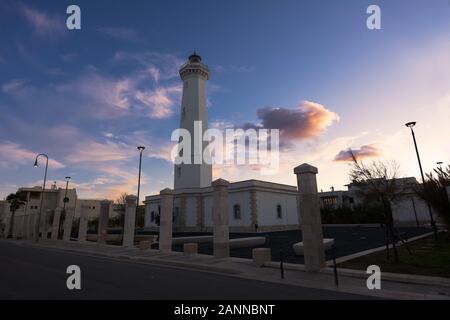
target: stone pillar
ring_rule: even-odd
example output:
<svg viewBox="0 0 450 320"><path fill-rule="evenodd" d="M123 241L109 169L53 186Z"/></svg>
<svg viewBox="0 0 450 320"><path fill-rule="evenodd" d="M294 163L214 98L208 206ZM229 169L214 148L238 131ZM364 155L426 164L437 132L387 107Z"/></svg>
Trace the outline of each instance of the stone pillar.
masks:
<svg viewBox="0 0 450 320"><path fill-rule="evenodd" d="M54 240L58 240L59 226L61 217L61 213L62 209L59 207L57 207L54 212L54 215L52 223L51 239Z"/></svg>
<svg viewBox="0 0 450 320"><path fill-rule="evenodd" d="M228 213L228 188L229 182L222 179L218 179L212 182L213 192L213 234L214 256L221 258L225 257L229 257L229 236Z"/></svg>
<svg viewBox="0 0 450 320"><path fill-rule="evenodd" d="M89 206L86 204L82 204L81 207L79 226L78 235L78 240L79 242L83 242L87 240L88 218L89 220Z"/></svg>
<svg viewBox="0 0 450 320"><path fill-rule="evenodd" d="M64 210L66 210L65 217L63 225L63 240L70 240L72 227L75 210L76 209L71 207Z"/></svg>
<svg viewBox="0 0 450 320"><path fill-rule="evenodd" d="M168 188L160 191L161 211L160 219L159 238L159 248L160 252L165 253L172 251L172 236L173 202L173 191Z"/></svg>
<svg viewBox="0 0 450 320"><path fill-rule="evenodd" d="M126 204L125 205L124 230L123 231L123 246L127 247L131 247L134 245L135 229L136 213L137 201L137 197L133 195L128 195L125 200Z"/></svg>
<svg viewBox="0 0 450 320"><path fill-rule="evenodd" d="M100 206L100 212L98 224L98 238L97 242L100 243L106 243L107 237L107 231L109 219L109 213L111 202L112 201L106 200L102 200Z"/></svg>
<svg viewBox="0 0 450 320"><path fill-rule="evenodd" d="M305 265L306 271L318 271L325 266L325 256L323 244L323 236L319 200L317 188L316 174L318 173L318 169L315 167L305 163L293 169L297 177L299 199L299 204L298 213L301 224L303 240Z"/></svg>

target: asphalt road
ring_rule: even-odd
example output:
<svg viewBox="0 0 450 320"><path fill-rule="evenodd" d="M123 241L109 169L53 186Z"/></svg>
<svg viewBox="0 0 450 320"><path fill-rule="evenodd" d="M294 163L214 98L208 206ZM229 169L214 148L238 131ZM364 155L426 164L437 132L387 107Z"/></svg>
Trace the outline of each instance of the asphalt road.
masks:
<svg viewBox="0 0 450 320"><path fill-rule="evenodd" d="M40 248L36 248L5 242L0 242L0 299L200 299L355 299L366 298L360 296L323 290L276 284L236 278L224 275L220 275L170 267L165 267L91 256ZM81 269L81 290L68 290L66 286L67 275L66 268L70 265L78 265Z"/></svg>

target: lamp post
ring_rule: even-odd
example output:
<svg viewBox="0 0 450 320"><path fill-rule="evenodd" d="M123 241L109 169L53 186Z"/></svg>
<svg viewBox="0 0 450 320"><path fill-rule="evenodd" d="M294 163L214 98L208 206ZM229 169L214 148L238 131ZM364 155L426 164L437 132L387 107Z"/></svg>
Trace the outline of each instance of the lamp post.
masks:
<svg viewBox="0 0 450 320"><path fill-rule="evenodd" d="M140 189L141 175L142 157L143 152L145 149L145 147L143 146L138 146L137 149L138 149L140 153L139 158L139 168L138 181L137 200L136 211L135 228L136 230L137 221L138 221L137 217L138 207L139 209L140 193Z"/></svg>
<svg viewBox="0 0 450 320"><path fill-rule="evenodd" d="M48 156L45 154L38 154L35 159L34 166L34 167L38 167L38 159L41 155L42 156L46 158L46 162L44 178L41 196L40 203L39 211L37 219L35 222L34 242L38 242L39 240L39 232L41 220L43 203L46 181L47 177L48 165Z"/></svg>
<svg viewBox="0 0 450 320"><path fill-rule="evenodd" d="M67 196L69 180L72 178L69 176L67 176L65 177L66 181L65 195L63 201L63 209L62 211L65 219L66 215L66 213L65 206L66 208L66 203L69 202L69 198ZM58 237L61 232L62 224L63 219L60 219L58 229Z"/></svg>
<svg viewBox="0 0 450 320"><path fill-rule="evenodd" d="M404 125L409 128L410 128L413 139L414 144L418 162L422 180L423 188L425 188L425 180L421 163L420 157L416 140L415 135L413 128L416 124L416 122L409 122ZM426 201L427 203L429 213L430 217L430 221L435 237L437 236L437 231L435 222L432 213L431 207L428 201Z"/></svg>
<svg viewBox="0 0 450 320"><path fill-rule="evenodd" d="M140 194L140 188L141 174L142 156L143 152L145 149L145 147L143 146L138 146L137 149L138 149L140 153L139 164L139 170L138 183L137 200L137 206L139 206Z"/></svg>

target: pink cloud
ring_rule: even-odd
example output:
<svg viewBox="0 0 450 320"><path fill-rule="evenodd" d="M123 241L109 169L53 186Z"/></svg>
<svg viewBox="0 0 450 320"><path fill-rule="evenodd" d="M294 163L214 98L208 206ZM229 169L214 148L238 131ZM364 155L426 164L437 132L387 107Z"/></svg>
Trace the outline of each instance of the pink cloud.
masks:
<svg viewBox="0 0 450 320"><path fill-rule="evenodd" d="M35 158L38 152L28 150L23 147L19 144L14 143L10 142L0 142L0 160L3 165L28 164L31 166L33 165ZM52 168L59 169L65 167L65 165L49 157L49 164Z"/></svg>
<svg viewBox="0 0 450 320"><path fill-rule="evenodd" d="M48 36L50 37L63 34L66 27L63 19L61 16L53 15L52 16L45 12L39 11L24 4L20 4L19 9L21 13L29 24L33 29L36 35L43 37L44 36Z"/></svg>
<svg viewBox="0 0 450 320"><path fill-rule="evenodd" d="M368 158L377 157L382 155L382 151L377 145L373 144L368 144L370 145L364 145L362 146L358 149L354 149L342 150L335 156L334 161L339 161L348 162L353 161L352 154L357 158L356 159L360 160Z"/></svg>
<svg viewBox="0 0 450 320"><path fill-rule="evenodd" d="M329 126L334 122L339 120L339 116L318 103L307 101L302 101L295 109L279 108L263 108L257 110L257 115L261 122L260 124L247 123L242 127L247 128L255 128L280 129L280 144L286 145L290 143L294 140L300 140L317 137Z"/></svg>

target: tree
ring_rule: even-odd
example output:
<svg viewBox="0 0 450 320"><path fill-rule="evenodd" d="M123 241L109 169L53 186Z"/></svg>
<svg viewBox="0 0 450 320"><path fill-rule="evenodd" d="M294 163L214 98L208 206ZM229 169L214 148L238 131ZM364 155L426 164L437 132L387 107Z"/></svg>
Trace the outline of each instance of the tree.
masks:
<svg viewBox="0 0 450 320"><path fill-rule="evenodd" d="M398 182L397 176L398 172L398 165L394 162L372 161L368 166L357 159L352 150L349 150L353 163L350 173L350 177L353 183L358 189L358 193L362 196L366 203L370 203L377 202L381 204L383 217L386 228L386 250L388 260L389 258L389 238L393 247L395 263L399 261L396 243L398 237L394 227L394 224L391 205L397 198L401 188Z"/></svg>
<svg viewBox="0 0 450 320"><path fill-rule="evenodd" d="M126 193L122 193L114 202L114 203L119 211L125 213L126 201L126 197L129 195Z"/></svg>
<svg viewBox="0 0 450 320"><path fill-rule="evenodd" d="M136 226L140 228L144 227L145 223L145 205L141 205L137 207L136 214Z"/></svg>
<svg viewBox="0 0 450 320"><path fill-rule="evenodd" d="M126 193L122 193L114 202L115 208L117 212L118 210L118 215L115 217L110 219L109 224L112 227L123 227L124 225L124 221L126 206L126 197L129 195Z"/></svg>
<svg viewBox="0 0 450 320"><path fill-rule="evenodd" d="M423 187L418 188L414 191L418 194L417 195L425 201L430 204L434 211L436 211L448 228L450 225L450 203L446 188L450 186L450 165L445 169L437 168L433 169L433 171L426 175L425 183L424 183Z"/></svg>
<svg viewBox="0 0 450 320"><path fill-rule="evenodd" d="M8 202L10 206L11 216L8 233L8 238L11 238L13 234L14 222L15 217L15 213L20 207L26 203L22 198L22 196L20 192L15 192L17 193L12 193L7 196L6 201Z"/></svg>

